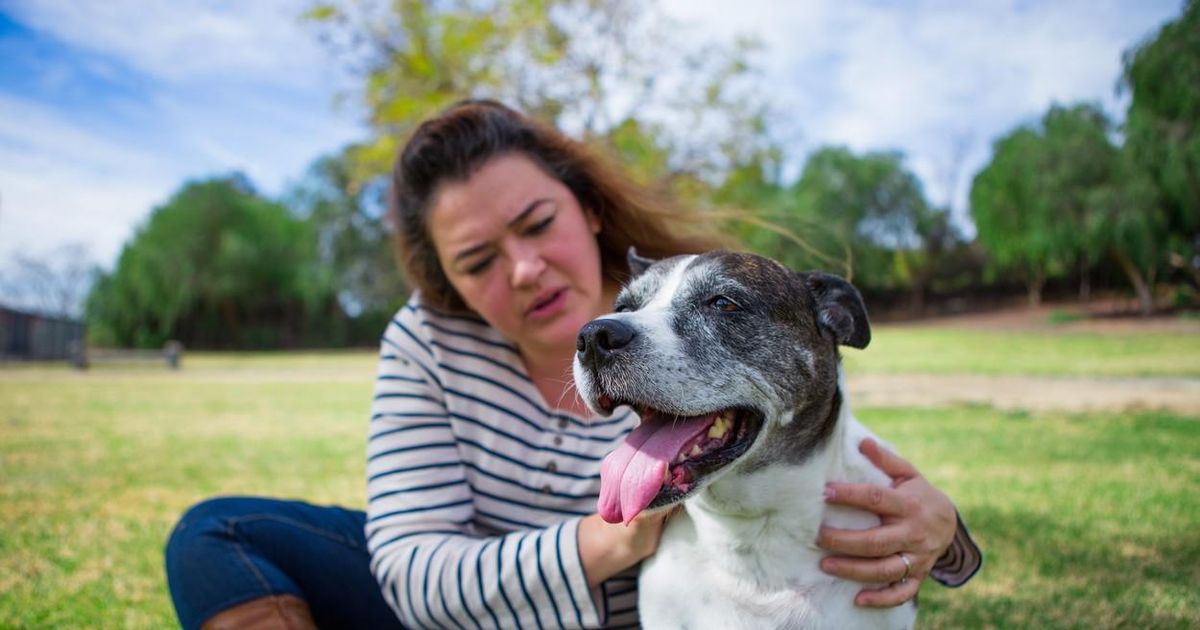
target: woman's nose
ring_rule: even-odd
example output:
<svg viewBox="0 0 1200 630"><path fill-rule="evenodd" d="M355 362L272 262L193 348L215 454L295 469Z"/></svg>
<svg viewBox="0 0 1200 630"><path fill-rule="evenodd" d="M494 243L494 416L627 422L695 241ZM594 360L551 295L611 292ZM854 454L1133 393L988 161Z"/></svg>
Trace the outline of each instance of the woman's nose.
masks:
<svg viewBox="0 0 1200 630"><path fill-rule="evenodd" d="M535 284L546 267L546 263L536 248L527 247L513 253L513 264L511 274L511 282L514 289Z"/></svg>

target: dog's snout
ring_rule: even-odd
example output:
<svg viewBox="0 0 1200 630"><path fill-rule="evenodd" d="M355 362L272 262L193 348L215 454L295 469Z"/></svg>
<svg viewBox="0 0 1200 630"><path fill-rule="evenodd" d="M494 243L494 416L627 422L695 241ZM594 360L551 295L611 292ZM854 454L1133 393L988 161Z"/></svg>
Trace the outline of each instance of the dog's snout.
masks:
<svg viewBox="0 0 1200 630"><path fill-rule="evenodd" d="M632 327L613 319L603 319L590 322L581 329L577 341L577 349L584 359L597 359L606 358L626 347L635 338L636 333Z"/></svg>

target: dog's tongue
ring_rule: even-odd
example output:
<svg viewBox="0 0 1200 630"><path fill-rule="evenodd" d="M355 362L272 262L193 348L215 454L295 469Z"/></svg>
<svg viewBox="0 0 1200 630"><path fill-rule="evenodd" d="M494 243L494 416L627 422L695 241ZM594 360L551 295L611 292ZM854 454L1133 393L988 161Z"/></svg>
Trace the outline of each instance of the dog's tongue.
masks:
<svg viewBox="0 0 1200 630"><path fill-rule="evenodd" d="M599 515L609 523L623 522L627 524L651 502L661 488L667 467L684 446L710 426L715 416L709 415L692 418L651 420L647 418L627 436L626 440L603 460L601 468L601 486L598 505Z"/></svg>

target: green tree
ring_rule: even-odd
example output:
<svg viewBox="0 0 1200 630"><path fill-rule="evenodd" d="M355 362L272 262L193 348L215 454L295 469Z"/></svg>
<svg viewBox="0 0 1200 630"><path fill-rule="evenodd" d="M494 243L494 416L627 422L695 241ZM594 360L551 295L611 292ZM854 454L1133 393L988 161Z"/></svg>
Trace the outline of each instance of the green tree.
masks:
<svg viewBox="0 0 1200 630"><path fill-rule="evenodd" d="M180 340L190 347L278 347L317 343L330 319L342 316L334 299L330 274L315 260L315 235L307 223L295 218L283 206L260 197L245 178L237 175L186 184L165 204L156 208L123 250L113 272L101 277L88 298L87 313L101 340L122 345L158 347L170 339Z"/></svg>
<svg viewBox="0 0 1200 630"><path fill-rule="evenodd" d="M494 2L398 0L371 10L356 2L319 3L306 14L319 25L323 37L364 79L361 95L373 136L352 152L356 180L365 181L389 171L401 142L417 123L454 102L467 97L494 97L629 158L634 174L646 180L663 181L688 193L699 187L701 196L722 179L724 172L769 147L765 131L769 113L752 59L759 47L751 40L689 47L676 34L680 29L652 5L626 0L498 0Z"/></svg>
<svg viewBox="0 0 1200 630"><path fill-rule="evenodd" d="M903 156L897 152L872 152L860 156L843 147L825 147L810 154L798 181L790 188L791 208L785 224L828 258L844 260L844 274L867 290L903 291L913 289L916 269L923 265L925 244L935 225L937 212L928 204L919 180L903 166ZM806 266L830 266L819 260L808 260Z"/></svg>
<svg viewBox="0 0 1200 630"><path fill-rule="evenodd" d="M1110 255L1128 279L1137 297L1140 311L1143 316L1151 315L1153 308L1153 291L1156 278L1164 263L1164 237L1167 233L1167 223L1159 204L1157 190L1140 166L1133 163L1128 153L1123 153L1115 165L1112 181L1090 191L1086 199L1088 210L1082 232L1086 236L1090 260L1101 254Z"/></svg>
<svg viewBox="0 0 1200 630"><path fill-rule="evenodd" d="M1132 161L1155 190L1153 203L1162 209L1171 261L1174 266L1187 270L1193 283L1200 285L1200 232L1200 0L1187 0L1179 18L1163 26L1155 36L1125 54L1123 83L1132 96L1125 124L1125 147Z"/></svg>
<svg viewBox="0 0 1200 630"><path fill-rule="evenodd" d="M995 142L992 161L974 178L970 193L971 212L978 232L978 239L988 250L993 270L1003 274L1014 274L1027 286L1030 305L1040 303L1042 290L1046 279L1063 274L1074 256L1061 244L1062 234L1039 200L1038 185L1040 154L1040 137L1034 129L1020 128Z"/></svg>
<svg viewBox="0 0 1200 630"><path fill-rule="evenodd" d="M323 269L328 270L342 308L351 318L347 323L354 329L347 331L348 341L361 342L374 339L406 298L407 291L392 251L391 231L386 218L386 192L384 182L376 180L365 186L359 186L353 177L347 151L320 158L311 165L306 175L287 195L287 205L308 223L315 236L315 255Z"/></svg>
<svg viewBox="0 0 1200 630"><path fill-rule="evenodd" d="M1136 291L1143 314L1152 310L1152 285L1158 263L1154 241L1161 235L1161 219L1150 199L1148 182L1132 169L1112 140L1112 124L1097 106L1085 104L1068 107L1052 106L1037 125L1019 128L996 143L992 162L976 176L971 192L971 204L980 242L987 248L996 272L1014 273L1027 284L1031 304L1038 304L1045 280L1077 270L1084 279L1104 256L1116 261Z"/></svg>

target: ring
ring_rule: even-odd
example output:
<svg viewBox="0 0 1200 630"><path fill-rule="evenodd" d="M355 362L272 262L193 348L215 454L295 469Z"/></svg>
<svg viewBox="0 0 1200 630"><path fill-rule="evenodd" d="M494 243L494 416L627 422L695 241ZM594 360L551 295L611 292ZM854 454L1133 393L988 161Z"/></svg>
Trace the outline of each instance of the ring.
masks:
<svg viewBox="0 0 1200 630"><path fill-rule="evenodd" d="M907 557L903 552L896 553L904 564L904 571L903 575L899 578L898 583L906 583L907 579L910 574L912 566L910 561Z"/></svg>

